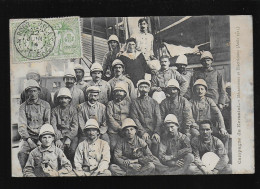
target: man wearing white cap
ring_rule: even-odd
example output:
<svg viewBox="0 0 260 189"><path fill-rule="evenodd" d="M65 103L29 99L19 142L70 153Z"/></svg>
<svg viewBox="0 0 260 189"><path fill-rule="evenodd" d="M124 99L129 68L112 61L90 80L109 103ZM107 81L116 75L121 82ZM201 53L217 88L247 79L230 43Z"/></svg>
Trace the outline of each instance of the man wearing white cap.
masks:
<svg viewBox="0 0 260 189"><path fill-rule="evenodd" d="M76 78L75 71L71 69L68 69L65 73L63 79L65 83L67 89L68 88L70 90L72 98L71 103L71 105L76 107L78 105L86 101L85 100L84 94L82 90L75 86ZM54 103L55 107L59 105L59 103L57 97L59 90L57 90L54 95Z"/></svg>
<svg viewBox="0 0 260 189"><path fill-rule="evenodd" d="M165 90L166 96L168 97L161 102L160 106L160 110L162 118L163 121L168 114L173 114L178 118L179 124L180 126L179 131L186 135L190 137L192 134L192 137L198 135L199 135L198 128L198 126L193 118L190 102L185 98L181 96L180 95L180 89L178 81L174 79L170 79L167 84Z"/></svg>
<svg viewBox="0 0 260 189"><path fill-rule="evenodd" d="M127 118L129 117L130 109L130 104L131 102L129 98L126 98L126 91L127 91L126 87L127 87L124 82L117 82L113 91L113 100L108 102L107 109L107 117L108 129L108 133L110 140L110 145L111 151L113 151L117 141L120 139L120 133L122 125L122 121Z"/></svg>
<svg viewBox="0 0 260 189"><path fill-rule="evenodd" d="M91 86L86 89L87 101L83 103L78 106L79 129L79 142L83 141L86 137L84 134L83 129L85 128L85 124L89 119L93 119L97 120L98 123L100 128L100 138L108 142L109 144L109 138L107 133L106 114L106 106L98 101L99 97L100 90L99 87L95 86Z"/></svg>
<svg viewBox="0 0 260 189"><path fill-rule="evenodd" d="M114 74L114 77L108 81L113 91L117 82L124 82L127 87L127 97L131 98L132 100L136 98L137 96L137 95L133 82L125 76L123 75L125 67L122 61L118 59L115 59L112 64L112 70Z"/></svg>
<svg viewBox="0 0 260 189"><path fill-rule="evenodd" d="M20 150L18 153L18 158L22 169L23 169L28 158L29 152L35 148L36 148L39 143L38 138L39 132L43 124L50 123L50 111L51 111L49 103L39 98L39 94L41 89L38 83L34 80L28 80L25 85L25 92L27 93L28 97L28 98L25 102L20 105L19 112L19 116L18 131L21 137L22 141L20 148Z"/></svg>
<svg viewBox="0 0 260 189"><path fill-rule="evenodd" d="M153 174L155 170L155 166L153 163L154 158L147 144L143 139L139 138L136 134L138 128L134 121L130 118L126 118L122 124L122 131L125 137L118 141L114 151L115 164L110 165L110 169L113 175L117 176L136 175L148 175Z"/></svg>
<svg viewBox="0 0 260 189"><path fill-rule="evenodd" d="M80 143L79 144L76 150L75 156L74 159L75 168L77 168L73 171L75 172L77 176L109 176L112 174L111 173L108 169L110 161L110 148L107 142L101 139L99 139L100 131L98 122L94 119L89 119L86 123L84 128L83 131L86 135L86 139Z"/></svg>
<svg viewBox="0 0 260 189"><path fill-rule="evenodd" d="M162 135L162 139L160 144L159 153L159 158L160 160L163 164L168 166L168 170L163 173L169 175L174 175L187 174L187 169L194 159L194 156L192 155L192 151L189 138L185 135L179 132L180 124L179 126L178 120L176 116L172 114L168 114L165 118L164 122L164 126L166 131L164 135Z"/></svg>
<svg viewBox="0 0 260 189"><path fill-rule="evenodd" d="M41 89L39 94L39 98L43 100L48 102L52 108L53 106L53 104L50 91L47 88L40 86L41 78L41 77L38 71L32 69L28 71L26 75L26 79L28 80L32 79L36 81L38 83ZM28 99L28 96L25 91L23 91L20 96L20 104L22 104L24 102Z"/></svg>
<svg viewBox="0 0 260 189"><path fill-rule="evenodd" d="M177 58L177 59L175 63L176 68L177 66L177 71L181 74L186 81L186 84L184 86L184 91L186 91L186 92L183 96L189 100L191 97L191 91L190 87L192 75L192 73L193 72L186 70L188 64L187 57L184 55L179 55Z"/></svg>
<svg viewBox="0 0 260 189"><path fill-rule="evenodd" d="M40 132L39 133L39 141L41 141L41 145L31 151L28 160L24 169L23 168L23 173L25 177L37 177L64 176L70 172L72 171L72 166L70 162L66 157L62 150L54 145L55 133L54 129L53 129L52 125L48 124L44 124L41 128Z"/></svg>
<svg viewBox="0 0 260 189"><path fill-rule="evenodd" d="M111 93L111 88L110 84L106 81L102 79L103 68L102 67L99 63L93 63L90 69L90 74L92 78L92 80L87 82L86 87L85 89L91 86L95 86L99 87L100 91L99 95L99 99L98 101L103 104L106 105L110 99Z"/></svg>
<svg viewBox="0 0 260 189"><path fill-rule="evenodd" d="M76 137L78 133L78 120L77 109L73 106L71 106L71 98L72 100L71 94L69 89L64 87L60 89L57 98L59 102L59 105L52 110L51 115L51 124L54 128L56 132L56 143L55 141L56 146L62 149L70 160L72 163L74 156L75 152L78 142L77 137Z"/></svg>
<svg viewBox="0 0 260 189"><path fill-rule="evenodd" d="M225 103L225 87L223 77L221 73L217 70L215 70L212 66L214 59L212 55L209 51L205 51L201 54L201 58L200 58L202 66L204 66L202 68L194 72L193 80L193 84L196 80L201 79L205 80L208 86L208 91L207 89L206 97L209 97L213 99L214 101L218 106L221 112Z"/></svg>
<svg viewBox="0 0 260 189"><path fill-rule="evenodd" d="M114 60L118 57L120 49L119 42L119 40L117 36L115 35L111 35L108 40L108 42L109 52L106 53L103 59L102 63L103 71L104 71L104 75L103 75L105 80L108 81L114 76L114 74L112 70L112 64Z"/></svg>
<svg viewBox="0 0 260 189"><path fill-rule="evenodd" d="M84 90L86 86L86 82L83 80L85 72L83 66L81 64L77 64L74 66L74 70L76 75L77 82L76 80L75 85L76 86L83 91L84 91Z"/></svg>
<svg viewBox="0 0 260 189"><path fill-rule="evenodd" d="M232 165L228 164L229 160L224 146L222 142L218 138L213 136L212 133L212 124L210 120L204 120L199 123L199 127L200 135L191 139L192 152L193 152L195 158L194 163L189 168L189 173L192 174L230 174L232 173L231 166ZM208 152L212 152L217 155L217 160L214 165L213 168L209 168L202 160L203 159L203 155L207 153ZM213 162L213 158L212 157L211 162Z"/></svg>
<svg viewBox="0 0 260 189"><path fill-rule="evenodd" d="M155 100L148 96L148 94L150 90L151 85L150 81L144 80L139 80L137 84L138 90L140 94L140 96L136 99L132 101L130 112L130 116L135 122L138 127L138 135L144 139L147 143L151 149L154 155L158 155L158 145L160 142L160 133L161 117L159 105L156 100Z"/></svg>

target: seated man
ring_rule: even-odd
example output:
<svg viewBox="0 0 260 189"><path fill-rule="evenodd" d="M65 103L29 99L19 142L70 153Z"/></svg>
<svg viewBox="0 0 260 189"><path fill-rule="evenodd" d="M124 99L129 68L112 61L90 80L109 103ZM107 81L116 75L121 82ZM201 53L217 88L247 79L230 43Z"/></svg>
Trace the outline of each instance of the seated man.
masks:
<svg viewBox="0 0 260 189"><path fill-rule="evenodd" d="M178 131L180 126L177 119L175 115L171 114L168 114L164 120L164 124L166 131L165 135L162 135L162 139L160 144L159 153L159 158L161 162L169 167L167 171L164 172L164 174L171 175L187 174L187 169L194 159L194 157L192 154L192 150L190 145L190 141L188 137Z"/></svg>
<svg viewBox="0 0 260 189"><path fill-rule="evenodd" d="M70 161L73 162L75 152L78 142L78 138L76 137L78 133L78 120L77 109L73 106L71 104L72 97L69 89L64 87L60 89L57 98L59 102L59 105L52 110L51 115L51 124L54 128L56 133L56 143L55 141L56 146L62 149Z"/></svg>
<svg viewBox="0 0 260 189"><path fill-rule="evenodd" d="M177 118L180 124L179 123L180 126L179 131L186 135L190 137L192 134L192 137L195 136L199 135L198 128L198 126L193 118L190 102L185 98L181 96L180 95L180 89L178 81L174 79L170 79L166 86L166 99L163 100L160 105L160 109L162 120L164 120L167 114L174 114Z"/></svg>
<svg viewBox="0 0 260 189"><path fill-rule="evenodd" d="M130 118L126 118L122 124L122 131L125 137L118 141L114 151L114 157L116 164L110 165L110 169L113 175L117 176L136 175L148 175L153 174L155 170L155 166L153 162L153 156L145 141L140 138L136 135L137 127L134 121Z"/></svg>
<svg viewBox="0 0 260 189"><path fill-rule="evenodd" d="M138 131L139 131L138 135L143 138L148 145L154 155L156 156L158 155L158 151L160 140L160 133L161 117L159 105L156 100L155 100L148 96L148 94L150 90L151 85L150 81L144 80L139 80L137 84L138 90L140 94L140 96L136 99L132 101L131 107L130 116L135 122L138 127Z"/></svg>
<svg viewBox="0 0 260 189"><path fill-rule="evenodd" d="M53 127L49 124L44 124L41 128L41 129L39 133L39 140L41 141L41 145L37 147L33 150L30 152L28 160L23 170L23 173L25 177L39 177L60 176L64 176L68 173L72 171L72 167L70 162L66 157L61 149L55 146L54 143L55 133ZM59 166L61 166L61 168L59 171Z"/></svg>
<svg viewBox="0 0 260 189"><path fill-rule="evenodd" d="M129 117L130 107L130 103L131 103L130 99L126 97L126 93L127 89L126 88L126 84L123 82L118 82L115 86L115 87L113 91L113 95L114 99L108 103L107 108L107 117L108 129L108 133L110 140L110 145L111 151L113 151L115 147L117 142L120 138L120 134L122 126L122 121L128 117Z"/></svg>
<svg viewBox="0 0 260 189"><path fill-rule="evenodd" d="M195 159L193 164L189 167L189 174L230 174L232 173L231 166L232 165L228 164L229 160L226 151L222 142L216 137L212 136L212 124L210 120L204 120L199 123L199 129L200 135L191 139L191 143L192 151L194 155ZM219 160L215 166L212 170L207 169L207 166L203 163L202 158L203 155L208 152L214 152L219 158Z"/></svg>
<svg viewBox="0 0 260 189"><path fill-rule="evenodd" d="M86 139L79 144L76 150L75 156L74 159L75 168L77 168L73 171L75 172L77 176L110 176L111 174L109 170L108 169L110 161L110 148L107 142L101 139L99 139L100 132L98 122L94 119L89 119L86 123L84 130L85 136L86 134Z"/></svg>

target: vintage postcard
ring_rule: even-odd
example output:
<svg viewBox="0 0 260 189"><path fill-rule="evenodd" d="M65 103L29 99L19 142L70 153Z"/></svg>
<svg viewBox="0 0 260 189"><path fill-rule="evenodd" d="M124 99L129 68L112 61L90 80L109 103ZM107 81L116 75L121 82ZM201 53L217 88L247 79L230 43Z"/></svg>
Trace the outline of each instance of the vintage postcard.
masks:
<svg viewBox="0 0 260 189"><path fill-rule="evenodd" d="M255 174L253 83L253 30L252 16L237 15L237 16L222 15L220 16L156 16L134 17L100 17L82 18L78 17L44 18L36 18L32 19L20 18L10 20L10 54L12 157L12 177L51 177L160 175Z"/></svg>

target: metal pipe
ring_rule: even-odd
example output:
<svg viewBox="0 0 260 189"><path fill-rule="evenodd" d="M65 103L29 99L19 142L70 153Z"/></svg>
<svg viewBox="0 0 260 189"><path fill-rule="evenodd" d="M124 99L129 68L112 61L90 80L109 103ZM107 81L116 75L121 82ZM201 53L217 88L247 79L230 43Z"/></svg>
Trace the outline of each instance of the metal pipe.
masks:
<svg viewBox="0 0 260 189"><path fill-rule="evenodd" d="M94 40L94 19L92 16L91 21L91 35L92 49L92 62L95 62L95 55Z"/></svg>

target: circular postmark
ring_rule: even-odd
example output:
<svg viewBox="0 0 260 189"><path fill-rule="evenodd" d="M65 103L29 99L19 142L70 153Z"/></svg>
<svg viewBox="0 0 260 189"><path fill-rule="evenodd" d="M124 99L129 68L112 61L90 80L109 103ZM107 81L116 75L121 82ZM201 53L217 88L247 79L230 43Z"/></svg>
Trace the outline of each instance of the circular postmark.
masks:
<svg viewBox="0 0 260 189"><path fill-rule="evenodd" d="M53 50L55 45L55 33L52 27L46 22L40 19L29 19L31 20L26 20L21 23L17 28L14 34L14 43L17 50L21 55L27 59L33 60L37 60L42 59L49 55Z"/></svg>

